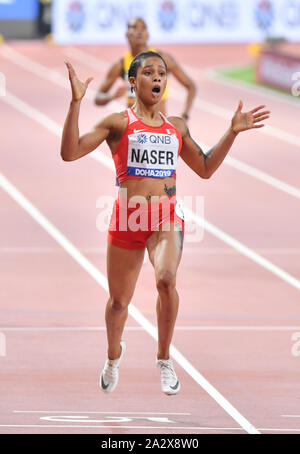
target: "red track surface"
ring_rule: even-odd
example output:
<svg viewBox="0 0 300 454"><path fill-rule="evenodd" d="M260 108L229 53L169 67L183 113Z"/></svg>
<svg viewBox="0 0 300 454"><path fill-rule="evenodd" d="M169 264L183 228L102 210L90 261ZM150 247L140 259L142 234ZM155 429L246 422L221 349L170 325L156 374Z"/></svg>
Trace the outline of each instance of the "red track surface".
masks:
<svg viewBox="0 0 300 454"><path fill-rule="evenodd" d="M108 293L5 190L0 193L1 211L1 307L0 340L6 337L6 356L1 356L1 392L0 433L167 433L246 433L239 423L177 363L176 367L183 389L178 396L168 397L161 393L158 373L155 367L156 345L154 339L130 316L124 338L127 344L126 356L121 366L119 387L112 395L104 395L98 387L98 378L107 353L103 316ZM180 308L173 344L206 379L261 433L295 433L300 431L299 398L300 359L292 335L300 331L300 290L205 230L203 240L196 243L186 242L178 277ZM49 79L52 70L66 77L64 64L67 48L46 45L41 42L19 42L0 47L0 67L6 78L7 96L1 99L1 173L105 276L106 233L95 228L99 211L95 203L101 195L115 196L114 173L89 156L73 163L62 163L59 154L59 136L17 108L17 97L62 127L70 97L69 90ZM299 281L300 245L299 199L224 164L210 180L200 180L181 162L178 173L178 196L203 195L205 199L205 219ZM194 137L212 146L227 129L228 119L203 109L204 101L231 111L235 110L239 99L243 99L246 110L263 103L273 110L269 125L299 136L299 107L236 87L230 87L205 78L204 70L215 65L248 62L245 46L165 46L183 65L187 65L198 86L198 100L192 112L189 129ZM300 147L258 131L251 131L239 136L229 155L295 187L299 186ZM154 326L156 295L152 268L148 261L143 268L132 303ZM110 109L98 109L86 98L81 111L81 133L88 130ZM105 47L81 47L80 51L109 63L125 50L119 46ZM81 77L95 76L90 89L96 91L106 66L94 68L69 57ZM173 114L181 114L182 102L170 97L167 110ZM22 68L22 55L30 59ZM31 61L44 66L43 73ZM183 90L171 79L171 87ZM102 146L101 151L108 156L107 146ZM18 54L7 53L13 48Z"/></svg>

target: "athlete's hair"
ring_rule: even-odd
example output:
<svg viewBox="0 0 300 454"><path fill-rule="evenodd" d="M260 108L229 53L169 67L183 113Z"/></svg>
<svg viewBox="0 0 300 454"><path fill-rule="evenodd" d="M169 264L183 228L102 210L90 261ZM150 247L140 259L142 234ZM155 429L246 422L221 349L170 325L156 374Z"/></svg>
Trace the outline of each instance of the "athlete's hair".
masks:
<svg viewBox="0 0 300 454"><path fill-rule="evenodd" d="M166 63L162 56L156 52L151 51L147 51L137 55L132 62L129 69L128 74L128 78L131 77L136 77L138 69L141 65L144 60L150 57L159 57L162 61L166 69L168 72L168 68Z"/></svg>
<svg viewBox="0 0 300 454"><path fill-rule="evenodd" d="M144 25L147 30L147 25L145 21L142 17L135 17L133 18L127 22L127 29L128 31L129 27L132 27L135 22L139 21L143 22Z"/></svg>

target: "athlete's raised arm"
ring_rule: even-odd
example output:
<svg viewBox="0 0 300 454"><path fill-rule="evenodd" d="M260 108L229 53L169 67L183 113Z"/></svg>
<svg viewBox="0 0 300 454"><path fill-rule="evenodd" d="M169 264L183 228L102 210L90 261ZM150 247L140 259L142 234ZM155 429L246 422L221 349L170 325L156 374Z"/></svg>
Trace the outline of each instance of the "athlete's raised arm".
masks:
<svg viewBox="0 0 300 454"><path fill-rule="evenodd" d="M177 127L181 134L182 138L182 148L180 156L190 168L202 178L210 178L224 160L230 149L235 139L240 132L246 131L252 129L260 128L264 126L261 122L269 117L270 111L265 111L261 110L266 106L261 105L248 112L242 112L243 103L240 101L237 109L231 121L231 124L229 128L216 145L206 153L204 153L200 146L194 141L190 135L189 130L183 120L175 117L168 118Z"/></svg>
<svg viewBox="0 0 300 454"><path fill-rule="evenodd" d="M68 69L72 93L72 98L67 116L64 125L61 144L61 156L64 161L72 161L78 159L94 150L109 136L113 115L111 115L100 122L93 130L79 138L79 132L78 121L81 101L85 94L88 86L92 79L93 78L88 78L85 82L81 82L78 78L72 65L68 62L65 63Z"/></svg>
<svg viewBox="0 0 300 454"><path fill-rule="evenodd" d="M162 52L162 55L166 62L168 67L168 71L186 88L187 92L184 109L182 115L185 120L189 120L189 115L192 105L194 99L196 94L196 86L192 79L188 75L174 58L168 53Z"/></svg>
<svg viewBox="0 0 300 454"><path fill-rule="evenodd" d="M127 88L127 84L124 84L118 87L113 93L109 92L109 91L116 82L118 78L122 76L122 58L113 63L109 69L107 73L103 82L99 88L95 98L95 104L99 106L103 106L107 104L111 101L115 99L119 98L125 95Z"/></svg>

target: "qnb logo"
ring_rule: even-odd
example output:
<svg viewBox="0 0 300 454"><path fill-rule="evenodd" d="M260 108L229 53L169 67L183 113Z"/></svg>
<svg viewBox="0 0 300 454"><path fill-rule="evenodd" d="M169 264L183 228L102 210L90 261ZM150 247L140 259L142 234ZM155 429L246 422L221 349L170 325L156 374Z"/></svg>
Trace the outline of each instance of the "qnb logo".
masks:
<svg viewBox="0 0 300 454"><path fill-rule="evenodd" d="M6 79L4 74L0 72L0 96L3 96L3 98L6 94Z"/></svg>
<svg viewBox="0 0 300 454"><path fill-rule="evenodd" d="M66 13L66 18L69 28L74 32L79 32L83 27L85 22L86 16L84 7L83 2L79 1L74 1L69 4L68 9Z"/></svg>
<svg viewBox="0 0 300 454"><path fill-rule="evenodd" d="M300 332L294 332L291 337L292 342L294 342L294 343L291 350L292 355L296 357L300 356Z"/></svg>
<svg viewBox="0 0 300 454"><path fill-rule="evenodd" d="M146 143L147 139L147 136L144 134L139 134L137 137L138 142L142 144Z"/></svg>
<svg viewBox="0 0 300 454"><path fill-rule="evenodd" d="M176 25L177 19L177 14L175 2L174 2L170 0L164 0L160 2L158 13L158 20L162 29L165 31L169 31L173 29Z"/></svg>
<svg viewBox="0 0 300 454"><path fill-rule="evenodd" d="M291 88L291 92L293 96L299 96L300 94L300 72L296 72L292 74L292 81L295 81L295 83L293 83Z"/></svg>
<svg viewBox="0 0 300 454"><path fill-rule="evenodd" d="M2 357L6 356L6 339L5 334L0 332L0 358L2 355Z"/></svg>
<svg viewBox="0 0 300 454"><path fill-rule="evenodd" d="M189 12L187 22L195 29L204 29L214 25L220 29L236 29L239 23L240 9L239 1L223 0L218 2L206 1L195 1L193 0L188 3L186 10Z"/></svg>
<svg viewBox="0 0 300 454"><path fill-rule="evenodd" d="M273 5L271 1L267 0L260 0L257 4L255 11L255 17L257 25L261 30L267 30L272 26L274 19L274 14Z"/></svg>

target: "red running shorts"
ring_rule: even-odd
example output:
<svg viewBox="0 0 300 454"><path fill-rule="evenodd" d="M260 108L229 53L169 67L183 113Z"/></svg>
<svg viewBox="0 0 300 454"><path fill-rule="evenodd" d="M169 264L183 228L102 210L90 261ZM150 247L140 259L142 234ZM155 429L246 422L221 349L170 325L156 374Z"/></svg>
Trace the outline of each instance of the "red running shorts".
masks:
<svg viewBox="0 0 300 454"><path fill-rule="evenodd" d="M176 194L169 197L157 198L153 197L151 203L147 203L143 197L139 203L138 197L130 200L120 197L115 201L112 215L108 231L108 241L115 246L127 249L144 249L148 238L156 231L169 229L168 223L175 223L174 228L180 231L184 234L184 218L182 210L176 200Z"/></svg>

